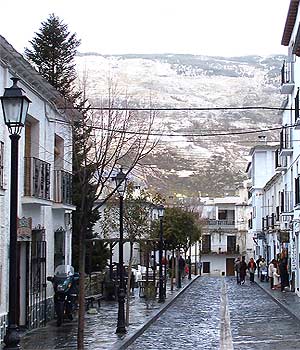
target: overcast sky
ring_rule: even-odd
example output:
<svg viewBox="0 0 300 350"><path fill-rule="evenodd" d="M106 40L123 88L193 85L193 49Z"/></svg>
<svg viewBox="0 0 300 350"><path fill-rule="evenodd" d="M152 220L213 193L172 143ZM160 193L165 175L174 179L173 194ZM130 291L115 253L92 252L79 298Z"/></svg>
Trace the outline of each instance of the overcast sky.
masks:
<svg viewBox="0 0 300 350"><path fill-rule="evenodd" d="M42 21L46 20L50 13L54 13L62 19L68 25L71 32L76 32L82 43L79 48L79 52L96 52L104 54L131 53L184 53L227 56L233 56L253 54L258 55L266 55L280 53L287 54L287 48L280 45L290 0L82 0L20 0L18 1L2 1L1 7L0 34L21 53L38 30Z"/></svg>

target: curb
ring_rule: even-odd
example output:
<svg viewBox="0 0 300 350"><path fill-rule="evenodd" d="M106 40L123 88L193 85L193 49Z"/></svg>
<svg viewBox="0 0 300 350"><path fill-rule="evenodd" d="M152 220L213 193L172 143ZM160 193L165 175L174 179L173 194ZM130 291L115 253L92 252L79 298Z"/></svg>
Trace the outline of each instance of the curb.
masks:
<svg viewBox="0 0 300 350"><path fill-rule="evenodd" d="M123 339L116 342L112 345L111 349L114 350L121 350L125 349L135 341L138 337L142 335L145 330L150 327L151 323L152 324L174 303L176 299L200 277L200 275L198 275L194 277L192 281L183 287L177 294L173 296L159 309L155 311L150 315L148 320L139 328L132 334L130 334Z"/></svg>
<svg viewBox="0 0 300 350"><path fill-rule="evenodd" d="M272 293L260 285L259 283L255 282L263 291L267 294L281 307L292 317L300 324L300 317L294 313L294 312L290 310L290 308L285 305L286 304L276 298Z"/></svg>

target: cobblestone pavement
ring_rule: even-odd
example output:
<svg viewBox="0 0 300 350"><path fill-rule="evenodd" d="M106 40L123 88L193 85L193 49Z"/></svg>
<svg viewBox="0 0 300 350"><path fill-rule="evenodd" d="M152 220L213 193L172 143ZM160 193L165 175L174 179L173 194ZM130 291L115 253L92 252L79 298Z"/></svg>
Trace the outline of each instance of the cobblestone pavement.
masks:
<svg viewBox="0 0 300 350"><path fill-rule="evenodd" d="M248 281L244 286L237 285L234 278L201 277L189 289L176 300L174 304L128 348L132 350L139 349L155 350L160 349L170 349L174 350L181 349L189 349L256 350L275 350L284 349L289 350L300 349L299 321L293 318L256 284L250 285ZM222 343L222 328L227 329L230 327L232 342ZM227 310L229 318L226 322L226 311L222 317L222 309ZM222 297L222 293L226 292L226 297ZM222 305L222 299L228 306ZM221 326L227 322L226 328ZM222 284L225 280L225 288Z"/></svg>
<svg viewBox="0 0 300 350"><path fill-rule="evenodd" d="M85 338L85 350L102 350L111 349L115 343L125 338L116 334L117 318L118 307L116 302L108 302L102 301L101 306L96 315L86 315ZM73 350L77 348L76 344L77 338L77 321L68 321L66 320L61 327L56 327L56 321L50 321L46 327L40 328L32 331L23 336L21 342L22 350L54 350L58 349ZM154 301L148 301L138 296L138 289L136 288L134 296L131 297L130 304L130 325L126 336L130 336L156 312L164 305ZM175 287L173 292L170 291L170 286L168 286L167 293L167 302L180 292ZM183 287L190 283L186 278L183 282Z"/></svg>
<svg viewBox="0 0 300 350"><path fill-rule="evenodd" d="M256 284L252 285L248 284L241 286L237 286L233 279L227 281L228 283L228 296L233 344L235 350L279 350L284 349L289 350L300 349L300 334L299 329L300 323L296 319L292 317Z"/></svg>
<svg viewBox="0 0 300 350"><path fill-rule="evenodd" d="M149 350L166 349L196 349L215 350L219 348L220 330L220 293L222 285L222 278L206 277L201 277L181 296L174 303L156 322L147 329L148 330L132 344L128 349L145 349Z"/></svg>

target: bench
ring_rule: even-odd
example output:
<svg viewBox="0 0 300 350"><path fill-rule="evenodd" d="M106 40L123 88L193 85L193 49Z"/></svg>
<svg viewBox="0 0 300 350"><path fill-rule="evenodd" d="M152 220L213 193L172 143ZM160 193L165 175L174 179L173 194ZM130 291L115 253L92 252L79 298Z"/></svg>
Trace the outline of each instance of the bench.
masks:
<svg viewBox="0 0 300 350"><path fill-rule="evenodd" d="M86 296L85 298L86 306L86 310L89 310L89 308L93 308L94 307L94 303L97 302L99 308L101 305L101 300L105 299L104 298L102 294L96 294L94 295Z"/></svg>

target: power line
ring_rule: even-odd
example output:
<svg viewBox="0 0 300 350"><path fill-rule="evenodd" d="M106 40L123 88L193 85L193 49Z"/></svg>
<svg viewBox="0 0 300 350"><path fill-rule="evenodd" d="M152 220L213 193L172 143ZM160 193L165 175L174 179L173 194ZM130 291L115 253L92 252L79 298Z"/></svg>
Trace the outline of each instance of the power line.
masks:
<svg viewBox="0 0 300 350"><path fill-rule="evenodd" d="M91 128L95 129L104 130L106 131L119 133L126 134L140 135L149 136L172 137L203 137L224 136L232 136L237 135L252 134L256 133L267 132L277 130L281 130L283 126L264 129L250 130L246 131L223 133L203 134L175 134L153 133L133 131L114 129L107 128L100 126L94 126Z"/></svg>
<svg viewBox="0 0 300 350"><path fill-rule="evenodd" d="M90 106L88 110L103 110L108 111L106 110L115 111L204 111L227 110L274 110L278 111L291 110L295 110L291 108L280 107L258 106L233 107L185 107L181 108L171 107L94 107ZM79 110L83 110L86 108L75 107L71 107L66 106L58 109L66 110L71 109Z"/></svg>

